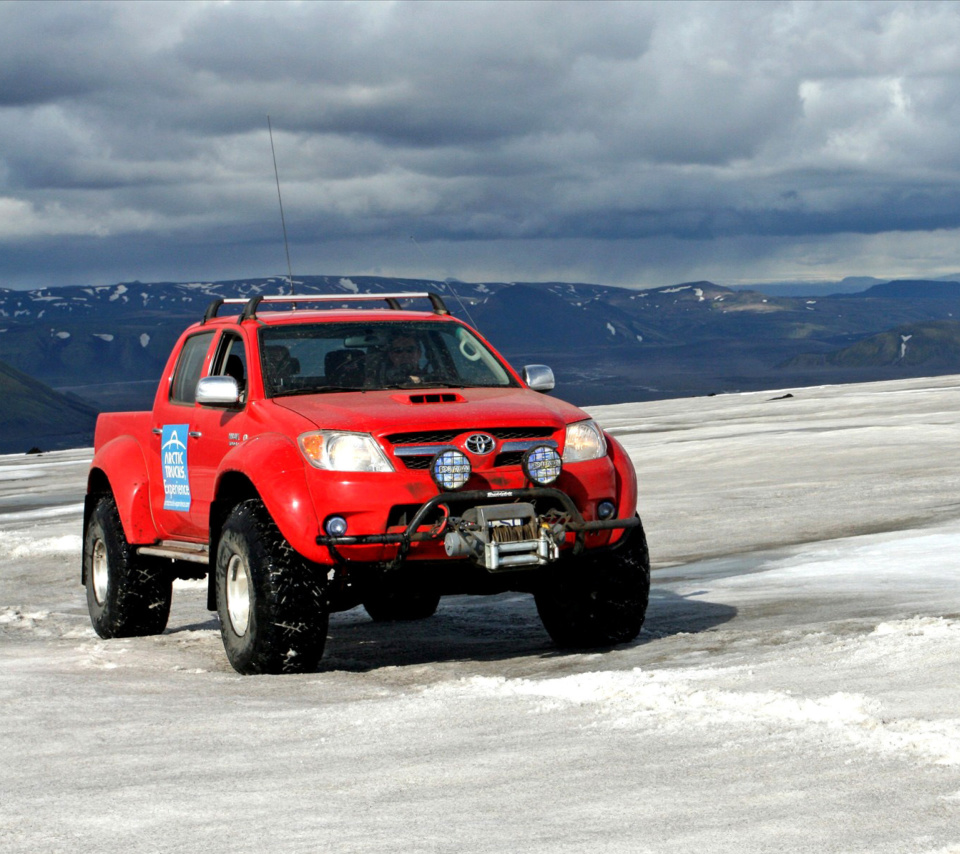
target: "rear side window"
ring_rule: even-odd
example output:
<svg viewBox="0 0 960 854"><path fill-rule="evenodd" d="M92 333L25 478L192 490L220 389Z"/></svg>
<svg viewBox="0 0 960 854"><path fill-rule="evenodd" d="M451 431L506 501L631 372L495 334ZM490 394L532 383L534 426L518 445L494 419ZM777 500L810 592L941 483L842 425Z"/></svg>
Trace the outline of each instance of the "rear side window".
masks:
<svg viewBox="0 0 960 854"><path fill-rule="evenodd" d="M212 331L198 334L187 339L184 343L174 375L171 391L171 401L176 403L193 404L196 399L196 388L201 375L201 370L214 333Z"/></svg>

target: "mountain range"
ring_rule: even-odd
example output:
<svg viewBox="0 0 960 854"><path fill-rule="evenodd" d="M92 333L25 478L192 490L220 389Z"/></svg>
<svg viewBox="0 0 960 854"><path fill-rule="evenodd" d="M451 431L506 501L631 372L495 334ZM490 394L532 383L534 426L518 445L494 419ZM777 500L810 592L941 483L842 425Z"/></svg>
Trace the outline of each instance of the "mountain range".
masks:
<svg viewBox="0 0 960 854"><path fill-rule="evenodd" d="M0 453L6 453L74 447L90 443L97 414L96 408L72 396L61 393L0 361L0 400L4 401L0 413Z"/></svg>
<svg viewBox="0 0 960 854"><path fill-rule="evenodd" d="M513 364L546 363L555 369L558 395L581 406L781 387L864 381L960 372L960 283L953 281L881 281L859 292L810 297L780 296L700 281L639 290L582 283L540 282L473 283L379 277L305 276L293 280L297 294L356 294L430 290L441 294L453 313L476 326ZM78 286L19 291L0 288L0 360L21 373L100 410L148 408L172 346L183 328L200 319L212 299L290 292L287 279L278 277L204 283L130 282L107 286ZM0 422L0 452L8 447L12 431L6 419ZM37 431L49 419L38 414ZM20 446L29 436L18 434L14 441Z"/></svg>

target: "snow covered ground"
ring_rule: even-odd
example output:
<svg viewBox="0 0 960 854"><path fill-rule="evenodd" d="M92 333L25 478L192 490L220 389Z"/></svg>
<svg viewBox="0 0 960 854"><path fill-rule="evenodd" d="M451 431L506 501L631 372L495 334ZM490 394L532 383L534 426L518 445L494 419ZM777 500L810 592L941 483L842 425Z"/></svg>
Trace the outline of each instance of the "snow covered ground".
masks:
<svg viewBox="0 0 960 854"><path fill-rule="evenodd" d="M592 412L627 445L640 474L643 515L655 561L653 596L645 630L636 643L604 653L566 654L552 649L527 596L446 600L433 619L409 626L374 625L358 610L334 616L322 671L305 677L240 677L229 668L199 583L178 583L169 629L160 637L103 642L91 630L79 581L80 511L88 451L0 459L0 849L14 852L369 852L899 852L914 854L960 853L960 422L960 376L900 382L599 407Z"/></svg>

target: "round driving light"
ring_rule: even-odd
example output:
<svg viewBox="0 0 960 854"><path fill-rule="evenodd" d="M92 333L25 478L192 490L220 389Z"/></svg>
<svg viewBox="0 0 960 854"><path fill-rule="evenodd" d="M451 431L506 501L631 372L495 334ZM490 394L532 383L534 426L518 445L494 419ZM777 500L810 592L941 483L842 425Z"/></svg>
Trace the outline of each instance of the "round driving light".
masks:
<svg viewBox="0 0 960 854"><path fill-rule="evenodd" d="M546 485L552 483L559 477L562 467L561 457L555 449L547 445L537 445L527 451L523 456L521 463L524 472L529 480L540 485Z"/></svg>
<svg viewBox="0 0 960 854"><path fill-rule="evenodd" d="M611 501L603 501L598 504L597 511L597 515L600 520L604 520L612 518L616 512L616 507Z"/></svg>
<svg viewBox="0 0 960 854"><path fill-rule="evenodd" d="M345 536L347 529L347 520L341 516L329 516L323 525L328 536L337 537Z"/></svg>
<svg viewBox="0 0 960 854"><path fill-rule="evenodd" d="M471 468L469 460L461 451L450 449L438 453L431 462L430 471L433 480L441 491L457 490L464 486L471 474Z"/></svg>

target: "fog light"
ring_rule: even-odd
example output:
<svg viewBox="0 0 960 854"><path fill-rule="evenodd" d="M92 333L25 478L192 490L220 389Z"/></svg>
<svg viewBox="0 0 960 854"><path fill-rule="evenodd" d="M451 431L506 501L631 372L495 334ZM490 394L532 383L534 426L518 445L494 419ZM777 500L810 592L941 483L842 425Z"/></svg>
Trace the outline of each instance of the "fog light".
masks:
<svg viewBox="0 0 960 854"><path fill-rule="evenodd" d="M604 520L613 518L616 512L616 507L611 501L601 501L597 508L597 515L600 520Z"/></svg>
<svg viewBox="0 0 960 854"><path fill-rule="evenodd" d="M537 445L527 451L521 461L522 468L528 479L540 485L546 485L555 481L560 475L562 468L561 457L555 449L547 445Z"/></svg>
<svg viewBox="0 0 960 854"><path fill-rule="evenodd" d="M461 451L450 449L438 453L434 458L430 467L430 472L433 480L441 491L457 490L464 486L471 474L471 468L469 460Z"/></svg>
<svg viewBox="0 0 960 854"><path fill-rule="evenodd" d="M330 516L325 520L324 527L327 535L333 537L340 537L345 535L347 531L347 520L341 516Z"/></svg>

